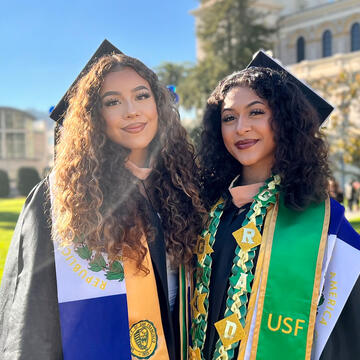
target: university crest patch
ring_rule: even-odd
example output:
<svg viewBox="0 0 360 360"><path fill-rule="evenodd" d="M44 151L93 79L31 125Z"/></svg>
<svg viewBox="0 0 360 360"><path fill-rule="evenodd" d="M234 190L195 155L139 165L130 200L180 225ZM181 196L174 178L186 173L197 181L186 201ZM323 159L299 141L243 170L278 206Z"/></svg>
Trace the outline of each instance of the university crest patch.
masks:
<svg viewBox="0 0 360 360"><path fill-rule="evenodd" d="M158 338L157 334L156 329L153 323L147 320L142 320L132 325L130 329L130 341L131 351L132 355L140 359L147 359L151 357L154 353L157 347Z"/></svg>

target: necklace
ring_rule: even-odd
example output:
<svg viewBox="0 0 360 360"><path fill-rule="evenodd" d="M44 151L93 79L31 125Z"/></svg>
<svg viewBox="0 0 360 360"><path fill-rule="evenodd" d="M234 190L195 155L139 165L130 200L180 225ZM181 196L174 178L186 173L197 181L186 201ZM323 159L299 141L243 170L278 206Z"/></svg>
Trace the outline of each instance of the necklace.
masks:
<svg viewBox="0 0 360 360"><path fill-rule="evenodd" d="M213 360L232 359L234 355L234 351L245 334L244 328L247 309L248 294L251 293L251 283L254 277L252 273L253 261L257 247L261 242L261 230L268 207L276 202L276 195L279 190L280 178L277 174L268 179L255 197L240 229L234 232L233 235L237 243L227 294L226 307L224 318L215 324L219 337L214 351ZM204 229L199 237L196 251L197 255L197 263L194 296L191 302L192 310L192 324L191 333L193 346L190 350L191 359L203 359L202 351L205 343L209 304L209 289L212 264L212 259L211 255L215 241L216 232L224 209L224 200L220 199L212 208L209 215L208 228Z"/></svg>

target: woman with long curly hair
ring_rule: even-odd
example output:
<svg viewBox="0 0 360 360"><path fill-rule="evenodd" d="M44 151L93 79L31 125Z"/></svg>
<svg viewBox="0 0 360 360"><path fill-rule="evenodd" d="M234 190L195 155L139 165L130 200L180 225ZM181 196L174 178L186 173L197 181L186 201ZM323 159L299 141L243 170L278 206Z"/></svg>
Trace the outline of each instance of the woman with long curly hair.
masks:
<svg viewBox="0 0 360 360"><path fill-rule="evenodd" d="M208 221L197 244L197 257L192 304L191 355L194 359L308 359L354 359L360 357L360 346L352 342L346 334L360 335L358 303L360 292L358 278L360 271L359 261L360 238L344 217L344 207L328 197L328 180L330 175L327 146L319 126L329 113L327 103L263 52L259 52L247 69L232 74L221 81L208 99L204 115L200 158L203 200L210 212ZM311 103L318 103L326 111L315 109Z"/></svg>
<svg viewBox="0 0 360 360"><path fill-rule="evenodd" d="M186 357L186 309L184 305L187 290L185 267L190 262L204 212L199 197L199 188L193 150L180 123L178 111L167 88L160 83L155 73L138 60L125 55L105 41L57 108L52 112L52 117L63 122L56 148L56 157L53 172L30 193L19 219L9 252L1 290L1 332L0 341L3 359L94 359L99 357L113 359L178 359Z"/></svg>

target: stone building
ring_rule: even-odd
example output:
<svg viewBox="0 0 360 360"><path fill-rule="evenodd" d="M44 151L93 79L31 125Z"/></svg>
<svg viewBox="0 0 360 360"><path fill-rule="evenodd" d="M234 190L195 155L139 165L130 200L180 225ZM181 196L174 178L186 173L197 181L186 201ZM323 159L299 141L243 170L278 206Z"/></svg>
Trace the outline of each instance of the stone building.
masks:
<svg viewBox="0 0 360 360"><path fill-rule="evenodd" d="M360 73L360 2L356 0L323 1L311 1L287 2L278 14L277 26L278 30L274 48L274 55L286 65L292 73L307 82L323 79L330 81L342 72L355 73ZM338 113L342 120L342 124L333 129L331 122L329 123L328 138L332 145L341 141L345 142L348 137L359 131L360 125L360 111L351 105L348 112L336 100L330 94L326 94L328 100L338 107L334 113ZM344 162L343 150L339 149L333 154L332 161L334 174L342 188L354 178L360 179L360 170ZM332 93L350 90L346 86L343 90L339 84Z"/></svg>
<svg viewBox="0 0 360 360"><path fill-rule="evenodd" d="M324 64L326 74L331 74L344 66L355 71L360 70L360 0L257 0L251 3L256 10L264 14L261 20L271 26L275 26L278 30L272 39L274 44L273 51L275 57L281 60L284 65L297 65L290 68L294 72L300 72L303 76L320 77L325 75L320 64ZM209 0L192 11L198 25L199 21L198 16L203 8L211 5L218 0ZM197 58L201 59L203 55L200 42L197 38Z"/></svg>
<svg viewBox="0 0 360 360"><path fill-rule="evenodd" d="M279 59L293 74L306 82L310 82L319 79L331 79L343 71L354 73L360 73L360 0L256 0L250 3L257 11L262 12L263 16L259 18L270 26L275 26L277 31L272 40L274 45L272 50L274 57ZM360 171L356 168L346 166L342 162L340 171L341 175L337 176L343 186L351 177L356 176L360 177ZM217 0L210 0L192 12L198 25L198 16L204 6L209 6ZM360 114L352 111L351 120L360 129ZM197 41L197 51L198 59L202 58L201 42Z"/></svg>
<svg viewBox="0 0 360 360"><path fill-rule="evenodd" d="M10 179L12 193L14 193L16 186L17 171L21 167L35 167L41 177L47 168L49 163L49 149L47 136L46 126L44 121L37 121L34 116L26 112L16 109L8 107L0 107L0 169L7 171Z"/></svg>
<svg viewBox="0 0 360 360"><path fill-rule="evenodd" d="M360 71L360 2L356 0L339 0L337 1L300 1L297 9L292 6L292 11L285 6L280 14L277 22L278 30L274 51L276 56L286 65L292 65L291 70L305 79L336 75L341 68L353 71ZM290 7L291 2L287 3ZM279 3L282 1L273 1Z"/></svg>

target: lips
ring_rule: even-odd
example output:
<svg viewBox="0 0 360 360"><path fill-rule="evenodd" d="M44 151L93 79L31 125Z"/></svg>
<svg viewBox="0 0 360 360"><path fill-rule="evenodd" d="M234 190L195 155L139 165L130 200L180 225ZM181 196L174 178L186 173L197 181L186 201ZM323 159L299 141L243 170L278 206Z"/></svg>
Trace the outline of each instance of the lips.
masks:
<svg viewBox="0 0 360 360"><path fill-rule="evenodd" d="M127 126L122 128L123 131L133 134L139 133L140 132L145 128L146 124L147 123L141 122L137 122L130 124Z"/></svg>
<svg viewBox="0 0 360 360"><path fill-rule="evenodd" d="M246 140L241 140L235 143L235 147L239 149L240 150L244 150L249 148L256 144L259 140L257 139L248 139Z"/></svg>

